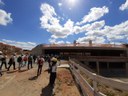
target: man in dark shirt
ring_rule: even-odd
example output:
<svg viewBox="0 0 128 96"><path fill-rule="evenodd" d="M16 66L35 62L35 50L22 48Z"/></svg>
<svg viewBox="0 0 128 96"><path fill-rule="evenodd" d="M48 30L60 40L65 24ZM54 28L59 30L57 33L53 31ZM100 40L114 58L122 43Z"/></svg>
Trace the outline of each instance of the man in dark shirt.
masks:
<svg viewBox="0 0 128 96"><path fill-rule="evenodd" d="M1 57L1 63L2 61L0 68L2 71L2 66L5 65L6 70L7 68L6 57L7 59L6 55L3 55L2 59Z"/></svg>

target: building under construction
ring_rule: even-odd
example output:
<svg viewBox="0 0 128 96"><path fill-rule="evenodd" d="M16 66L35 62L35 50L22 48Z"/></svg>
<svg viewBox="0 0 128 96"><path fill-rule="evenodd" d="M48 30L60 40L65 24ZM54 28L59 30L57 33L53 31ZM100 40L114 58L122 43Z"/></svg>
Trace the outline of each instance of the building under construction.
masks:
<svg viewBox="0 0 128 96"><path fill-rule="evenodd" d="M91 42L88 44L76 44L78 43L70 44L58 44L40 45L36 46L33 50L32 48L32 54L39 55L58 55L62 57L60 58L68 58L75 59L81 62L86 66L90 67L89 68L94 70L97 74L106 75L112 74L120 76L128 76L128 45L126 44L119 45L111 44L92 44Z"/></svg>

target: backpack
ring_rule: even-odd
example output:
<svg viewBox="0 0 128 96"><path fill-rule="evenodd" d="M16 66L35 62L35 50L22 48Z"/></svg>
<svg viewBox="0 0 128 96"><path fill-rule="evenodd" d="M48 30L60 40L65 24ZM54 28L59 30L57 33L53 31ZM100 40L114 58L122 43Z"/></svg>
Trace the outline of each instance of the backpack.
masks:
<svg viewBox="0 0 128 96"><path fill-rule="evenodd" d="M43 64L44 60L40 58L38 61L38 64Z"/></svg>
<svg viewBox="0 0 128 96"><path fill-rule="evenodd" d="M17 62L21 62L22 61L22 57L18 57Z"/></svg>
<svg viewBox="0 0 128 96"><path fill-rule="evenodd" d="M25 61L27 61L27 56L26 56L22 59Z"/></svg>
<svg viewBox="0 0 128 96"><path fill-rule="evenodd" d="M32 57L30 55L28 58L28 61L32 61Z"/></svg>

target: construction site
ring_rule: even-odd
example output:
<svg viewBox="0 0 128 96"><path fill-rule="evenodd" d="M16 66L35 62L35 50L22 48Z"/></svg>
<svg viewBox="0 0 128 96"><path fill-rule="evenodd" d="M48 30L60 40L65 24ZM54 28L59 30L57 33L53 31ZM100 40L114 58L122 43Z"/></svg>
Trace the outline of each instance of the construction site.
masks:
<svg viewBox="0 0 128 96"><path fill-rule="evenodd" d="M124 76L128 76L128 45L123 45L105 44L92 44L91 40L89 43L90 44L64 44L58 45L54 44L48 45L39 45L32 50L32 54L41 55L58 55L62 58L60 59L65 59L69 60L70 59L74 59L82 63L82 65L88 67L97 73L97 74L109 76L110 75Z"/></svg>
<svg viewBox="0 0 128 96"><path fill-rule="evenodd" d="M34 65L34 69L28 70L24 68L23 67L21 71L16 70L6 71L6 69L2 70L4 75L0 78L0 92L1 96L128 96L128 49L127 44L120 45L104 44L92 44L92 42L89 42L89 44L58 44L42 45L42 44L37 46L31 50L31 54L39 56L40 55L46 56L49 55L55 56L56 55L60 56L60 63L57 68L57 78L54 87L49 87L48 85L49 79L49 75L47 71L48 65L47 61L44 63L42 75L38 77L36 76L37 70L37 66L36 62Z"/></svg>

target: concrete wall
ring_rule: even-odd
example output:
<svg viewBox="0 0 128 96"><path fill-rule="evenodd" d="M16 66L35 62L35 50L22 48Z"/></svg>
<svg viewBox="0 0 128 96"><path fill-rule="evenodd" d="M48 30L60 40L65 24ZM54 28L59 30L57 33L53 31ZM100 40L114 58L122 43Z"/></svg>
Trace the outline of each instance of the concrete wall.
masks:
<svg viewBox="0 0 128 96"><path fill-rule="evenodd" d="M42 44L37 46L33 49L32 48L31 54L34 55L38 55L36 56L41 55L42 55L42 47L43 45Z"/></svg>

